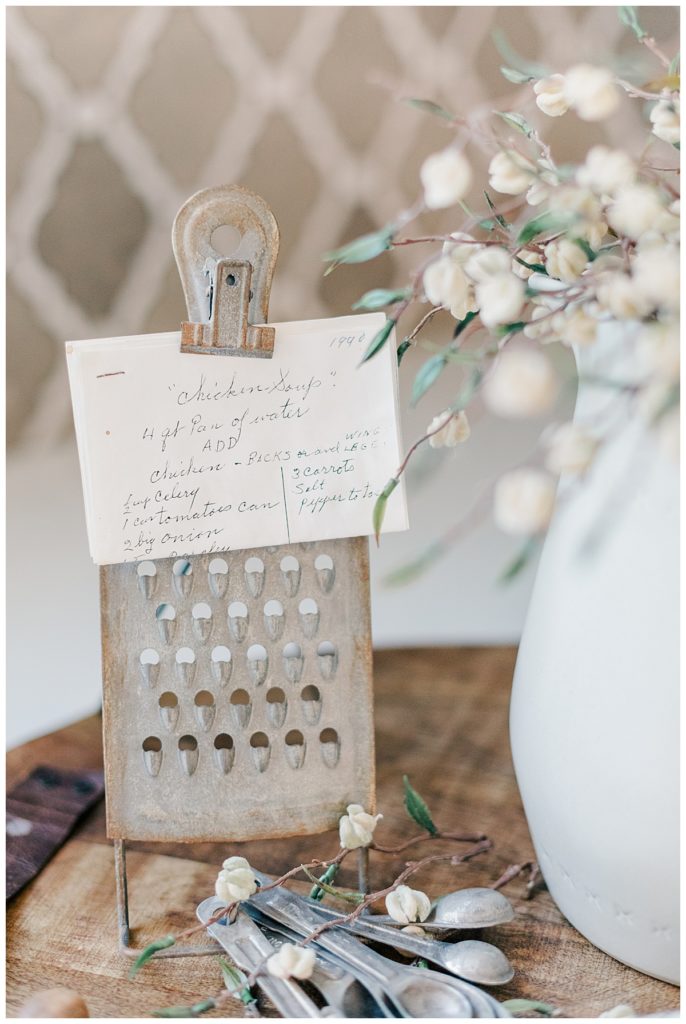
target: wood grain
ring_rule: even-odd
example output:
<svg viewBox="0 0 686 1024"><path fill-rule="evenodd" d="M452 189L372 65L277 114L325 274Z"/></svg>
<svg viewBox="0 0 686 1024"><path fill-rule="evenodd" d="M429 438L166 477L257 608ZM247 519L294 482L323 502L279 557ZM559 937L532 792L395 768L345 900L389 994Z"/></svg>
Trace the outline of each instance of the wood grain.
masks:
<svg viewBox="0 0 686 1024"><path fill-rule="evenodd" d="M389 845L408 834L400 778L406 772L443 828L485 830L496 843L494 851L465 866L438 868L415 879L434 896L460 886L490 884L510 864L532 859L533 852L511 765L507 735L508 700L515 653L511 647L380 652L375 658L378 807L384 814L379 840ZM104 809L101 804L83 821L75 835L31 885L8 907L8 1011L11 1016L33 991L57 984L73 987L84 996L94 1017L145 1016L161 1006L188 1004L218 990L218 968L214 957L151 962L132 983L126 979L130 963L117 953L112 854L104 834ZM566 1017L593 1017L619 1003L631 1003L638 1014L678 1007L679 990L628 969L594 948L565 921L544 890L529 901L523 899L524 879L517 879L505 889L516 908L515 921L489 933L511 959L517 973L513 983L497 992L498 998L535 998L554 1004ZM138 944L192 924L195 906L211 889L219 861L239 852L265 871L282 871L306 857L331 855L338 843L334 833L317 837L237 844L136 844L129 858L133 938ZM95 716L8 753L9 785L41 762L65 768L99 768L101 761L100 720ZM372 860L372 881L376 888L387 882L403 862L376 855ZM343 884L354 883L352 868L341 876ZM241 1016L239 1006L229 1008L228 1015Z"/></svg>

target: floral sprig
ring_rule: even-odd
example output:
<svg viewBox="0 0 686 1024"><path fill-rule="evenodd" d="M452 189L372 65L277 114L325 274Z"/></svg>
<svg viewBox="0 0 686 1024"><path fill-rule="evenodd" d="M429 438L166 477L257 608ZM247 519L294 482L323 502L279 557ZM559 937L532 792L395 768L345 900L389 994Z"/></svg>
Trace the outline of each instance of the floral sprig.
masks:
<svg viewBox="0 0 686 1024"><path fill-rule="evenodd" d="M420 367L411 390L415 405L447 370L458 378L454 402L436 414L377 497L372 524L378 541L387 505L409 463L421 446L452 448L470 441L470 409L477 396L492 414L508 420L539 417L551 412L563 382L545 350L552 341L577 349L591 348L610 324L633 330L640 362L635 381L590 380L595 386L612 388L617 400L628 404L629 418L639 418L652 427L664 452L676 453L679 421L679 167L668 155L679 147L680 93L678 58L670 59L641 26L634 7L621 7L618 15L661 67L653 82L637 84L618 77L611 69L583 64L540 77L508 67L500 69L525 101L524 110L498 110L492 126L478 113L460 118L429 101L411 100L412 105L442 118L460 132L454 144L424 160L420 171L421 197L391 223L329 255L333 265L372 258L399 246L433 246L402 288L392 291L371 290L355 306L362 309L388 308L388 320L370 344L365 359L378 355L402 317L423 303L431 306L398 345L398 361L422 339L439 310L446 310L455 320L452 339ZM556 478L561 473L582 482L611 436L596 424L569 422L543 434L535 457L491 484L485 497L501 530L524 540L523 553L532 552L551 521L556 502ZM646 142L639 154L595 144L578 166L562 165L529 119L527 106L552 119L575 113L584 122L603 122L618 112L625 97L647 107ZM484 211L474 213L465 201L475 176L465 150L465 141L491 151ZM439 210L458 205L465 216L442 234L407 237L407 224L424 210ZM459 522L400 578L419 572L465 531Z"/></svg>
<svg viewBox="0 0 686 1024"><path fill-rule="evenodd" d="M383 815L369 813L359 804L350 804L339 820L339 851L329 860L315 860L295 866L273 881L260 887L261 893L280 886L301 874L315 882L318 889L354 904L353 909L335 918L328 919L297 943L285 943L247 976L225 960L220 961L225 990L190 1007L173 1007L157 1011L156 1016L197 1016L239 998L249 1012L254 1009L254 997L251 990L257 978L265 972L277 977L303 980L311 976L315 957L311 944L325 931L342 923L353 921L372 905L384 900L387 912L401 925L410 926L425 920L431 910L431 901L427 894L406 884L413 875L434 864L447 863L457 866L491 850L493 845L490 839L481 832L444 831L437 826L425 802L404 775L403 782L405 807L410 817L423 831L394 846L381 845L376 839L376 829ZM340 866L352 852L361 850L396 856L421 843L436 840L469 844L464 852L429 854L417 860L408 860L394 880L379 890L368 893L342 890L330 884ZM258 890L258 882L248 861L240 856L231 856L224 861L215 884L215 893L224 904L206 922L156 941L145 948L134 963L130 973L131 978L160 951L188 938L224 918L233 919L240 905ZM321 870L325 873L318 879L312 872Z"/></svg>

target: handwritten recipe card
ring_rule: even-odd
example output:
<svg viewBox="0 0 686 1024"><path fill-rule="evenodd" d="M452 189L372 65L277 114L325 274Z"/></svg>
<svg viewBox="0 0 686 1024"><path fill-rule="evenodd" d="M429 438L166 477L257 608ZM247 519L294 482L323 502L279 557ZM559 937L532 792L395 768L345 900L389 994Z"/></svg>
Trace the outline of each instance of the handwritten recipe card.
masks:
<svg viewBox="0 0 686 1024"><path fill-rule="evenodd" d="M361 357L386 318L380 314L278 324L272 359L181 353L179 333L71 342L66 346L91 556L100 565L139 560L371 534L374 501L402 460L398 416L395 344L391 340L377 356L360 366ZM384 533L409 527L402 479L386 509Z"/></svg>

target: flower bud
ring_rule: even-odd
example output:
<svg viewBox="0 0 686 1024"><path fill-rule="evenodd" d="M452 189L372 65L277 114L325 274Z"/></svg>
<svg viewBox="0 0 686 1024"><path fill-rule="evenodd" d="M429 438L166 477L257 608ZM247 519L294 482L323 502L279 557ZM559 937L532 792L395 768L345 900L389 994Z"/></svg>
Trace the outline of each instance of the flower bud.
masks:
<svg viewBox="0 0 686 1024"><path fill-rule="evenodd" d="M654 135L661 140L675 146L679 144L680 138L680 104L679 99L662 99L654 106L650 113L650 120L653 126L652 130Z"/></svg>
<svg viewBox="0 0 686 1024"><path fill-rule="evenodd" d="M623 150L614 150L602 145L598 145L591 148L587 154L584 164L577 170L576 179L578 184L590 189L598 195L614 195L617 190L634 183L637 171L636 166L629 156Z"/></svg>
<svg viewBox="0 0 686 1024"><path fill-rule="evenodd" d="M471 285L458 261L451 253L431 263L424 272L423 279L424 292L428 300L434 304L448 308L455 318L461 320L471 311L475 310L474 294Z"/></svg>
<svg viewBox="0 0 686 1024"><path fill-rule="evenodd" d="M420 176L424 191L425 202L428 208L437 209L450 206L462 199L468 191L472 178L471 168L465 156L453 147L427 157L420 170Z"/></svg>
<svg viewBox="0 0 686 1024"><path fill-rule="evenodd" d="M340 817L339 826L340 845L344 849L354 849L368 846L372 841L374 832L378 822L383 816L382 814L372 815L368 814L361 805L353 804L347 806L347 814Z"/></svg>
<svg viewBox="0 0 686 1024"><path fill-rule="evenodd" d="M587 121L603 120L615 111L619 103L619 94L612 73L607 69L584 64L579 64L568 70L564 77L564 91L567 102L575 109L580 118Z"/></svg>
<svg viewBox="0 0 686 1024"><path fill-rule="evenodd" d="M649 231L667 232L678 221L671 212L665 208L655 187L647 184L635 184L618 190L607 214L609 224L618 234L625 235L632 239L636 240Z"/></svg>
<svg viewBox="0 0 686 1024"><path fill-rule="evenodd" d="M462 411L455 413L448 410L433 418L427 429L427 434L432 434L429 438L429 445L434 448L447 447L454 447L466 441L470 436L471 431L466 412Z"/></svg>
<svg viewBox="0 0 686 1024"><path fill-rule="evenodd" d="M508 348L500 356L484 383L482 394L484 402L491 412L502 417L516 419L542 415L550 409L554 402L558 391L558 382L549 360L543 353L534 348Z"/></svg>
<svg viewBox="0 0 686 1024"><path fill-rule="evenodd" d="M267 970L272 976L286 980L293 978L300 980L305 980L311 977L314 969L316 955L314 949L306 947L297 946L291 943L284 943L267 961Z"/></svg>
<svg viewBox="0 0 686 1024"><path fill-rule="evenodd" d="M582 247L569 239L564 237L548 243L545 247L545 264L548 274L552 277L567 283L575 283L588 265L588 258Z"/></svg>
<svg viewBox="0 0 686 1024"><path fill-rule="evenodd" d="M555 481L549 474L532 468L523 468L506 473L496 484L494 496L494 518L499 528L508 534L530 536L538 534L546 529L552 517L555 501Z"/></svg>
<svg viewBox="0 0 686 1024"><path fill-rule="evenodd" d="M413 922L426 920L431 910L431 902L424 892L412 889L405 885L400 885L386 897L385 902L387 912L394 920L405 926Z"/></svg>
<svg viewBox="0 0 686 1024"><path fill-rule="evenodd" d="M525 299L526 287L523 281L508 270L506 272L498 273L488 278L476 286L476 299L483 324L489 328L515 322L523 307Z"/></svg>
<svg viewBox="0 0 686 1024"><path fill-rule="evenodd" d="M534 164L514 150L508 150L497 153L492 159L489 165L490 186L499 193L516 195L525 192L532 184L536 176L536 170Z"/></svg>
<svg viewBox="0 0 686 1024"><path fill-rule="evenodd" d="M585 472L591 464L599 446L598 440L588 432L571 421L556 428L549 438L546 459L546 467L555 474L565 473L578 475Z"/></svg>
<svg viewBox="0 0 686 1024"><path fill-rule="evenodd" d="M509 271L511 267L511 257L507 250L499 246L486 246L473 253L465 264L465 272L474 282L482 282L497 273Z"/></svg>
<svg viewBox="0 0 686 1024"><path fill-rule="evenodd" d="M555 74L547 78L541 79L534 84L534 92L536 96L536 104L540 110L548 116L555 117L565 114L569 108L569 103L565 94L565 77L560 74Z"/></svg>
<svg viewBox="0 0 686 1024"><path fill-rule="evenodd" d="M257 882L249 863L245 858L238 856L233 856L224 861L222 869L219 873L215 885L216 896L228 904L237 901L248 899L257 889Z"/></svg>

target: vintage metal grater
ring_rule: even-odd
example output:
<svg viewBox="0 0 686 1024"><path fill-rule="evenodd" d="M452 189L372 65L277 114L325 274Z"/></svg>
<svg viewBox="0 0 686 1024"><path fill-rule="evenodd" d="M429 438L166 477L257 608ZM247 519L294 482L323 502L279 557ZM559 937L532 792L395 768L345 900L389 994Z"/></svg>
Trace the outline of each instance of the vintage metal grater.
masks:
<svg viewBox="0 0 686 1024"><path fill-rule="evenodd" d="M114 840L120 943L130 945L125 855L125 840L229 842L318 832L335 827L345 804L356 801L371 809L374 802L374 765L368 543L363 537L105 566L100 571L104 702L104 736L108 836ZM272 213L261 198L237 186L225 186L196 193L180 210L173 228L173 242L191 322L182 326L181 350L218 356L271 357L275 330L265 327L271 279L278 248L278 230ZM241 242L235 257L224 258L212 246L213 231L227 223L240 232Z"/></svg>

